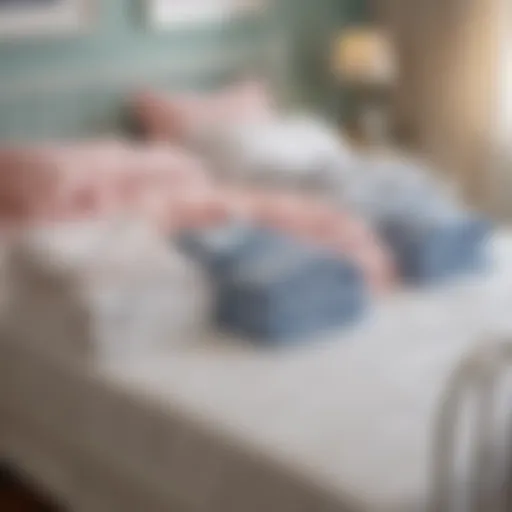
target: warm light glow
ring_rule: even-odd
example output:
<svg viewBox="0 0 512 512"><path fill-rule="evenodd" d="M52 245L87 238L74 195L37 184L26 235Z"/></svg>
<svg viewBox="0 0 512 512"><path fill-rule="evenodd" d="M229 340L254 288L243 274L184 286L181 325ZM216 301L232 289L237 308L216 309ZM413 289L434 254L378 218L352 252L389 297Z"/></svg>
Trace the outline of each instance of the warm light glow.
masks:
<svg viewBox="0 0 512 512"><path fill-rule="evenodd" d="M358 27L345 30L334 40L333 58L333 72L341 79L345 81L369 83L388 84L394 81L396 70L395 57L391 41L386 33L374 27Z"/></svg>

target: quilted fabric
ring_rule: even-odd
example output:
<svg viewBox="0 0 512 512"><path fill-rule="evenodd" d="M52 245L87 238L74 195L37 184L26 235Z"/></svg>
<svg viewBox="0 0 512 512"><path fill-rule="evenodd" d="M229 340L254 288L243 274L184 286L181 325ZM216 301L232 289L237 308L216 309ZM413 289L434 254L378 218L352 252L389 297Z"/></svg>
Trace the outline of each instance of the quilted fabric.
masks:
<svg viewBox="0 0 512 512"><path fill-rule="evenodd" d="M447 215L427 216L419 218L406 217L384 221L381 227L384 238L393 250L402 276L409 281L421 283L434 282L466 272L476 271L482 269L486 262L486 248L491 230L490 224L479 217L461 214L453 216Z"/></svg>
<svg viewBox="0 0 512 512"><path fill-rule="evenodd" d="M341 256L350 259L362 270L369 285L375 291L383 291L393 286L395 275L394 265L385 245L369 225L347 210L343 211L311 198L294 194L265 192L267 193L251 193L252 219L259 224L282 232L328 249Z"/></svg>
<svg viewBox="0 0 512 512"><path fill-rule="evenodd" d="M99 358L106 357L123 357L189 342L209 325L211 308L209 284L200 268L171 248L147 226L128 222L117 223L108 221L100 223L70 223L48 228L38 228L25 232L13 246L7 259L9 274L8 320L18 335L57 353ZM24 318L26 322L18 322L18 318Z"/></svg>
<svg viewBox="0 0 512 512"><path fill-rule="evenodd" d="M306 243L322 247L339 256L350 260L363 271L366 281L374 292L384 291L392 287L395 280L395 273L392 259L385 246L367 225L355 216L323 203L301 195L277 192L221 188L208 197L204 197L200 207L205 214L192 227L199 228L221 226L227 222L239 220L284 234ZM192 225L189 221L181 226L186 229ZM189 215L184 215L183 219L190 219Z"/></svg>
<svg viewBox="0 0 512 512"><path fill-rule="evenodd" d="M79 143L67 145L47 144L0 148L0 218L5 222L24 222L81 219L122 213L145 216L157 222L169 221L169 206L174 197L194 194L208 186L209 181L202 165L197 159L181 149L156 145L135 146L115 141L92 143Z"/></svg>
<svg viewBox="0 0 512 512"><path fill-rule="evenodd" d="M368 220L390 248L401 276L410 282L423 283L435 282L465 272L480 269L485 259L486 248L492 226L489 222L465 208L451 191L436 180L427 170L412 162L396 160L376 160L367 162L352 173L339 189L341 205L352 209Z"/></svg>
<svg viewBox="0 0 512 512"><path fill-rule="evenodd" d="M189 236L185 241L185 246L191 254L207 265L216 283L217 301L217 319L220 325L259 341L278 342L300 338L329 328L345 326L361 316L366 302L366 288L363 276L354 263L276 233L263 230L232 226L223 233L208 233L198 237Z"/></svg>

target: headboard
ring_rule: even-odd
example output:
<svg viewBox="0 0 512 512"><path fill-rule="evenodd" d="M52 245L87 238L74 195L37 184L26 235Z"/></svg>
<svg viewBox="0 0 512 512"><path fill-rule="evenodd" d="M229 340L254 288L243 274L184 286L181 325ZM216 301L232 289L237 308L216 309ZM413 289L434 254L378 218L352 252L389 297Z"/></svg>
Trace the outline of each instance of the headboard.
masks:
<svg viewBox="0 0 512 512"><path fill-rule="evenodd" d="M147 85L173 90L213 87L242 73L257 70L272 74L277 70L283 74L283 66L276 63L284 38L275 30L270 9L256 16L216 25L180 28L160 33L154 32L147 26L141 6L145 3L134 0L99 2L100 8L90 34L59 40L2 41L0 45L0 141L40 138L66 138L89 137L126 130L125 102L130 92Z"/></svg>

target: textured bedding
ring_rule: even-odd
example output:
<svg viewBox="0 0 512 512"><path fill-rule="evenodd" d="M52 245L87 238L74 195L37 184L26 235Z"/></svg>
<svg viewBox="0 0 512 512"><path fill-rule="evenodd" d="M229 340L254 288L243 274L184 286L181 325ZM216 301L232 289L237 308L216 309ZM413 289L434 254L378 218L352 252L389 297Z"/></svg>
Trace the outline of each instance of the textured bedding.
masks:
<svg viewBox="0 0 512 512"><path fill-rule="evenodd" d="M124 214L144 216L166 227L170 219L177 217L169 206L178 196L183 202L183 197L194 196L209 187L209 180L201 162L182 149L155 144L140 146L118 141L65 143L53 143L0 147L0 221L4 224L8 222L46 222Z"/></svg>
<svg viewBox="0 0 512 512"><path fill-rule="evenodd" d="M480 214L470 210L444 182L437 180L430 169L423 167L413 160L409 161L395 157L387 158L364 158L349 172L344 173L337 191L339 204L363 217L378 234L393 254L397 269L403 279L416 284L434 283L459 274L480 270L486 265L485 248L492 231L492 224Z"/></svg>
<svg viewBox="0 0 512 512"><path fill-rule="evenodd" d="M322 331L351 324L363 315L369 294L364 274L354 261L344 259L330 252L269 230L242 225L234 226L197 236L187 236L181 244L194 260L203 262L214 283L216 320L223 327L251 338L257 343L271 343L296 342L297 338L303 339Z"/></svg>
<svg viewBox="0 0 512 512"><path fill-rule="evenodd" d="M355 155L347 142L343 140L336 128L315 115L301 114L290 115L279 111L264 84L249 81L239 83L210 93L181 95L168 95L155 91L150 91L137 95L133 101L133 110L147 137L151 140L182 144L206 159L217 177L235 183L320 191L324 193L335 185L344 171L354 165Z"/></svg>
<svg viewBox="0 0 512 512"><path fill-rule="evenodd" d="M45 229L39 228L20 232L5 255L5 269L7 273L9 290L5 306L5 316L12 330L19 336L33 339L34 343L50 351L91 358L112 357L142 353L175 344L179 344L204 332L210 327L211 296L209 283L201 268L176 250L149 224L122 219L107 221L62 223Z"/></svg>
<svg viewBox="0 0 512 512"><path fill-rule="evenodd" d="M170 503L181 505L177 510L227 512L294 511L424 511L429 497L433 428L447 379L468 349L491 333L511 331L510 310L512 303L512 240L509 234L497 236L492 248L495 265L488 275L469 278L428 291L405 290L379 304L372 318L353 331L290 350L265 351L228 339L202 339L192 346L134 360L112 361L92 366L53 357L31 347L31 341L1 337L1 396L3 407L25 425L37 426L37 432L48 432L74 449L71 464L82 461L84 466L118 468L108 474L123 475L124 490L145 488L146 493L169 504L160 510L175 510ZM89 510L149 510L135 499L129 509L112 504L122 496L106 477L103 483L104 507ZM92 484L79 475L99 473L90 469L71 477L76 490ZM460 467L456 477L460 485L468 484L469 475ZM496 436L497 449L503 450L503 441Z"/></svg>
<svg viewBox="0 0 512 512"><path fill-rule="evenodd" d="M233 194L223 194L217 206L222 214L215 222L203 222L203 229L199 223L195 229L184 229L181 234L191 233L196 239L202 237L206 241L209 233L212 240L216 233L220 235L229 231L231 226L247 224L266 230L271 230L309 245L324 249L336 256L352 261L363 273L370 288L375 291L388 290L394 283L394 269L391 257L385 246L366 224L348 212L335 209L318 201L298 195L282 193L260 193L256 191L240 191ZM215 207L213 205L206 209L212 211Z"/></svg>

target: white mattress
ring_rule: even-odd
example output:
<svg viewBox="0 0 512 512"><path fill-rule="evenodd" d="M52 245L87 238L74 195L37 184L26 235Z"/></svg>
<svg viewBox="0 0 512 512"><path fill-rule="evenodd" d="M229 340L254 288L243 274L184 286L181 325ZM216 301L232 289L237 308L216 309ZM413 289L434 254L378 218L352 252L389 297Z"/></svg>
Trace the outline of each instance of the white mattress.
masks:
<svg viewBox="0 0 512 512"><path fill-rule="evenodd" d="M248 344L216 337L150 357L91 365L61 360L36 352L24 343L3 340L0 357L4 410L46 432L81 453L117 469L167 501L180 504L183 510L211 512L312 511L424 511L429 495L429 474L434 422L447 379L466 351L476 342L492 334L512 331L512 236L497 236L493 249L497 262L488 276L463 280L431 291L403 291L377 305L370 319L355 330L278 352L258 349ZM87 479L78 477L75 486L85 485ZM139 510L133 501L131 510Z"/></svg>

